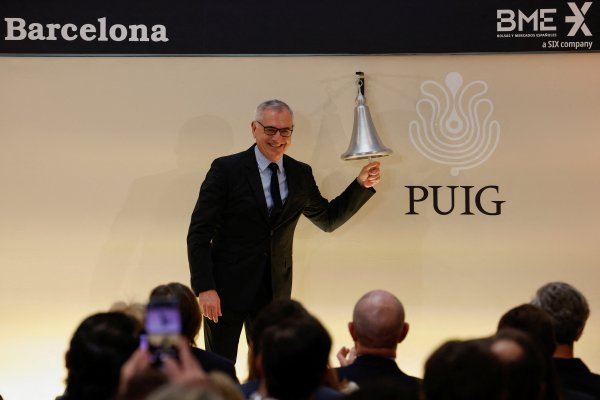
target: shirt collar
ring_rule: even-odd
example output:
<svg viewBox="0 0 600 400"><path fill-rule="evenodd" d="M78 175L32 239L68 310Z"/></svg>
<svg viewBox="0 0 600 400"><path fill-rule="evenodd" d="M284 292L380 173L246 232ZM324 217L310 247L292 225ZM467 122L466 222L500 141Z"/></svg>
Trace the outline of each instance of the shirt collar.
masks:
<svg viewBox="0 0 600 400"><path fill-rule="evenodd" d="M264 156L260 151L257 146L254 146L254 150L256 159L259 169L261 172L267 169L268 167L271 163L271 161ZM275 162L278 166L279 167L279 171L283 171L283 157L276 162Z"/></svg>

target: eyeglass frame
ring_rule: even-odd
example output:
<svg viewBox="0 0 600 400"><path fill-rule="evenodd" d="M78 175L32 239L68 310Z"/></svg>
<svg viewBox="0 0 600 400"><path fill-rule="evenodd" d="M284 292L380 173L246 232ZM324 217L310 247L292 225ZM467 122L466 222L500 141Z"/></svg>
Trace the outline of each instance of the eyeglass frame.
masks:
<svg viewBox="0 0 600 400"><path fill-rule="evenodd" d="M263 125L260 121L256 120L255 120L263 129L264 133L269 136L273 136L277 134L278 131L280 135L280 136L285 137L291 137L291 136L293 132L293 125L291 128L285 127L287 128L278 128L271 126L267 126ZM271 131L267 131L268 128ZM288 133L283 134L285 133L284 132L290 132ZM272 130L272 133L268 133L271 132Z"/></svg>

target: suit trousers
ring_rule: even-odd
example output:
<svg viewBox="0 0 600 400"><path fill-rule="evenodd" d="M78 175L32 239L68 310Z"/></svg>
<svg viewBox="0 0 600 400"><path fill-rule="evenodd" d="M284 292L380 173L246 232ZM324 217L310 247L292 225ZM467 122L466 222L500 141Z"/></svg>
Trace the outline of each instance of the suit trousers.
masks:
<svg viewBox="0 0 600 400"><path fill-rule="evenodd" d="M270 271L271 267L269 259L264 269L260 287L251 306L248 310L240 312L226 309L222 309L222 315L216 323L204 317L204 338L206 350L220 355L236 363L238 347L242 326L245 328L247 343L250 343L252 329L254 320L263 308L272 301L271 275Z"/></svg>

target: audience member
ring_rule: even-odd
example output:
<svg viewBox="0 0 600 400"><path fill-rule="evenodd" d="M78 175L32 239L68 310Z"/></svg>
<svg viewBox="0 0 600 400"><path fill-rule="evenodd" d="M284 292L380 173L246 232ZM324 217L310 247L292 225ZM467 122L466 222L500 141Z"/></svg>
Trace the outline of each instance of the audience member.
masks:
<svg viewBox="0 0 600 400"><path fill-rule="evenodd" d="M121 312L128 315L133 318L143 327L146 310L146 305L141 303L135 302L131 302L117 301L111 305L108 311L111 312Z"/></svg>
<svg viewBox="0 0 600 400"><path fill-rule="evenodd" d="M267 305L264 309L265 311L258 314L249 327L250 330L247 336L249 337L248 350L248 382L255 381L258 388L258 376L256 368L256 355L261 351L260 347L262 335L266 329L287 319L292 319L301 318L310 315L300 302L291 299L286 300L277 300Z"/></svg>
<svg viewBox="0 0 600 400"><path fill-rule="evenodd" d="M178 384L168 384L154 392L154 393L147 398L147 400L228 400L213 389L209 387L199 385L193 386L186 386Z"/></svg>
<svg viewBox="0 0 600 400"><path fill-rule="evenodd" d="M239 383L235 382L227 375L220 371L213 371L208 374L208 379L216 391L221 394L224 400L243 400L244 397L240 389Z"/></svg>
<svg viewBox="0 0 600 400"><path fill-rule="evenodd" d="M408 392L413 393L416 399L419 388L419 380L404 373L395 362L397 347L406 337L409 329L409 324L405 322L405 313L402 303L392 294L383 290L375 290L367 293L360 298L354 308L352 321L348 325L349 331L354 343L356 358L348 360L343 356L348 353L344 348L338 356L341 363L346 365L336 369L340 381L346 380L355 382L360 386L375 379L392 378L404 385Z"/></svg>
<svg viewBox="0 0 600 400"><path fill-rule="evenodd" d="M425 400L502 400L504 391L503 378L503 367L497 356L491 352L489 340L476 340L460 341L456 340L447 342L437 349L428 359L425 365L425 370L423 382L423 394Z"/></svg>
<svg viewBox="0 0 600 400"><path fill-rule="evenodd" d="M552 318L556 337L557 345L554 355L554 363L561 383L564 388L587 393L600 399L600 375L592 373L582 360L574 356L574 343L581 337L590 312L587 301L581 292L569 284L562 282L552 282L540 287L531 303L547 311Z"/></svg>
<svg viewBox="0 0 600 400"><path fill-rule="evenodd" d="M151 366L145 366L138 371L127 362L122 368L121 373L119 393L116 400L145 400L148 396L161 387L169 382L169 378L160 370Z"/></svg>
<svg viewBox="0 0 600 400"><path fill-rule="evenodd" d="M501 318L498 325L498 331L508 328L517 329L527 334L538 348L541 354L544 364L545 375L544 376L544 400L562 399L571 400L593 400L594 398L582 393L561 387L552 359L556 346L555 334L552 319L548 313L539 307L529 304L524 304L513 308L504 314Z"/></svg>
<svg viewBox="0 0 600 400"><path fill-rule="evenodd" d="M178 400L180 399L174 394L169 395L170 391L163 390L163 386L182 386L181 392L188 392L187 388L198 388L206 389L206 393L214 394L225 400L239 400L244 399L238 385L227 375L219 371L213 371L207 375L193 354L187 341L182 337L178 345L178 360L169 356L164 357L160 368L153 365L151 356L148 350L142 347L138 348L120 370L121 375L118 400L143 400L154 398L156 392L162 393L160 398ZM190 392L196 393L196 391L190 389ZM193 395L190 399L196 399Z"/></svg>
<svg viewBox="0 0 600 400"><path fill-rule="evenodd" d="M303 318L293 320L289 319L280 324L267 328L263 334L257 364L261 379L259 393L262 397L274 398L280 400L305 400L312 399L315 391L324 384L328 364L328 360L331 347L331 338L325 329L317 319L311 316L307 316Z"/></svg>
<svg viewBox="0 0 600 400"><path fill-rule="evenodd" d="M505 328L499 331L491 339L491 350L499 358L503 365L505 381L504 382L505 398L512 400L540 400L544 399L544 389L545 391L544 378L545 374L544 363L540 350L533 342L531 338L524 332L514 329Z"/></svg>
<svg viewBox="0 0 600 400"><path fill-rule="evenodd" d="M345 400L419 400L418 392L416 395L412 388L408 388L401 382L394 378L388 378L390 377L368 381L344 397Z"/></svg>
<svg viewBox="0 0 600 400"><path fill-rule="evenodd" d="M563 282L552 282L540 288L531 303L512 308L501 317L496 334L489 338L447 342L432 353L425 365L423 382L402 372L396 363L397 347L407 336L409 329L402 303L392 294L383 290L373 290L362 296L356 304L348 328L354 343L354 349L342 348L338 354L341 367L333 369L328 368L331 339L325 327L296 300L282 300L271 303L249 324L248 381L239 387L233 363L227 359L196 347L195 340L200 331L201 315L196 297L189 287L178 283L162 284L151 291L150 299L173 299L179 305L182 327L180 340L177 344L177 357L165 355L160 366L153 364L150 352L139 339L143 328L143 304L116 302L109 312L95 314L83 320L74 333L65 357L67 371L66 388L59 400L237 400L243 399L312 400L337 400L343 397L339 390L338 379L352 384L357 390L347 396L348 400L374 399L387 400L600 400L600 375L592 373L580 359L574 357L574 342L581 337L590 311L586 299L577 289Z"/></svg>
<svg viewBox="0 0 600 400"><path fill-rule="evenodd" d="M120 368L137 348L139 343L140 324L129 316L120 312L96 313L85 319L76 330L72 338L65 358L67 371L66 389L64 395L59 398L65 400L104 400L113 398L118 390L119 382Z"/></svg>
<svg viewBox="0 0 600 400"><path fill-rule="evenodd" d="M157 298L170 298L176 300L179 305L181 315L182 331L182 335L186 338L191 347L192 354L197 358L205 372L216 371L220 371L226 374L236 382L239 382L236 373L234 364L229 360L221 356L196 347L195 340L199 333L202 320L199 305L197 299L190 288L180 283L173 282L168 284L158 286L151 291L150 300Z"/></svg>
<svg viewBox="0 0 600 400"><path fill-rule="evenodd" d="M292 299L274 301L266 306L258 315L250 326L251 330L248 336L250 340L248 344L248 364L249 374L247 382L241 385L242 391L247 399L259 390L260 380L260 375L257 368L257 356L261 351L262 337L265 331L269 328L284 323L289 320L299 320L305 318L312 318L307 310L299 302ZM315 393L315 400L329 400L341 398L343 396L338 391L337 378L329 369L326 374L326 380L325 385L317 389Z"/></svg>

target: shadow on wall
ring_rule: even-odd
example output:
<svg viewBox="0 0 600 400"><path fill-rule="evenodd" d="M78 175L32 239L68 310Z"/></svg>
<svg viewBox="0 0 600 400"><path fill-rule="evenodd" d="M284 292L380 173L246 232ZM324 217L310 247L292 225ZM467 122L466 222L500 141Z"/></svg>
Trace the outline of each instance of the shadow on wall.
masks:
<svg viewBox="0 0 600 400"><path fill-rule="evenodd" d="M378 193L352 218L342 227L331 234L325 234L306 221L299 223L300 240L295 243L294 262L295 270L294 295L301 296L304 300L318 302L318 296L331 290L331 286L342 276L353 276L352 282L344 281L345 290L336 292L336 299L330 303L351 304L356 300L356 295L370 289L372 285L402 292L408 287L423 287L422 258L420 254L429 225L428 218L411 218L406 216L407 207L403 186L414 172L406 162L406 157L409 152L407 134L408 119L412 114L400 108L381 113L371 109L371 115L383 143L393 149L393 155L372 160L382 164L382 181L376 188ZM323 195L331 199L339 194L369 160L341 161L341 154L347 149L351 139L352 119L344 123L343 114L352 118L352 109L342 111L332 93L320 106L315 129L315 141L309 158L319 187ZM403 270L401 280L390 280L400 266ZM371 268L362 268L361 265L373 266L379 273L373 274Z"/></svg>
<svg viewBox="0 0 600 400"><path fill-rule="evenodd" d="M131 300L134 296L144 299L151 288L168 281L180 281L187 284L189 279L186 248L186 238L190 217L197 198L200 185L214 158L232 153L233 133L230 124L220 117L203 115L186 122L180 130L175 150L177 165L175 169L139 178L134 180L123 205L116 215L98 259L92 280L90 291L91 301L106 305L121 299Z"/></svg>

